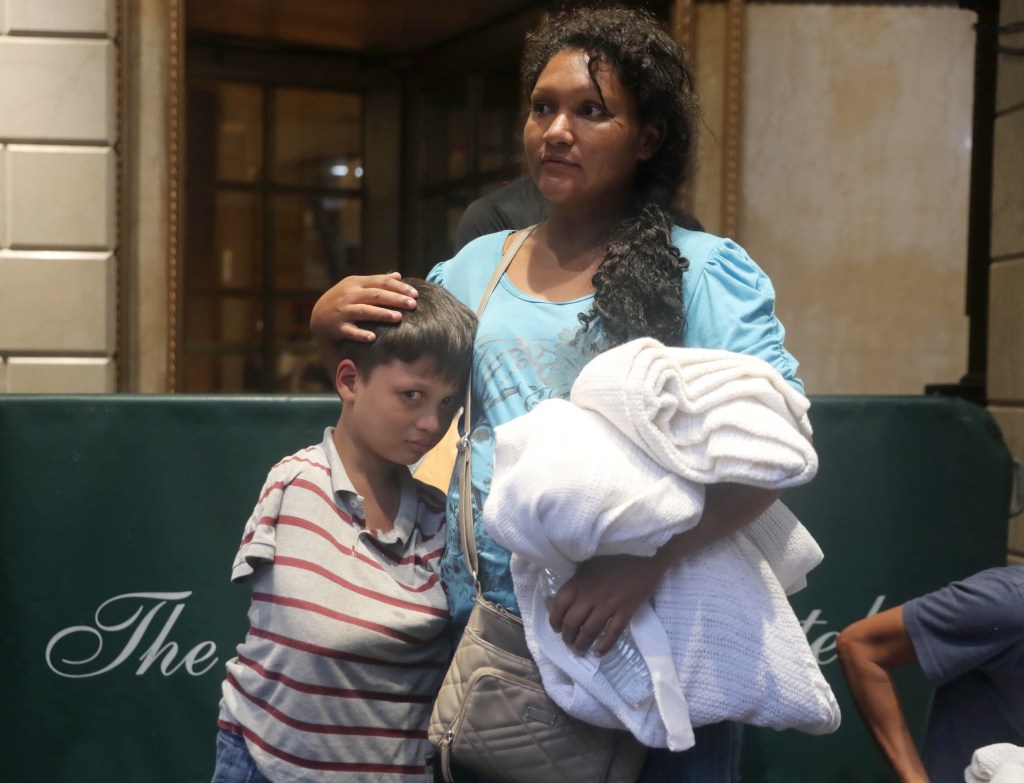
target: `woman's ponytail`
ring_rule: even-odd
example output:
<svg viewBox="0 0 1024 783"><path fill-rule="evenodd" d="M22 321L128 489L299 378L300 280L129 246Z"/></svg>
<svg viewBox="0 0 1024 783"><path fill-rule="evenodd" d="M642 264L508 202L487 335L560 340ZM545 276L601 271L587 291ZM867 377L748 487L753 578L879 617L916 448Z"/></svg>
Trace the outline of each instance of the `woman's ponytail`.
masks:
<svg viewBox="0 0 1024 783"><path fill-rule="evenodd" d="M591 311L580 315L581 320L587 328L597 320L611 347L641 336L650 336L668 345L682 345L685 321L682 300L682 274L687 264L672 241L672 220L664 207L652 200L620 222L607 248L603 263L593 277L595 300Z"/></svg>

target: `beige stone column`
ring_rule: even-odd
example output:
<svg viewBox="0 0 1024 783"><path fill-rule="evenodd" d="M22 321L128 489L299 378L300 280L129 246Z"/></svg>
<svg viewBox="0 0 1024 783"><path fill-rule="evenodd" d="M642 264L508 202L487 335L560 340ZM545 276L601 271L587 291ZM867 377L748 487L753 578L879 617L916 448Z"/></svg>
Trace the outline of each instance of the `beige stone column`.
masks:
<svg viewBox="0 0 1024 783"><path fill-rule="evenodd" d="M123 391L156 392L173 391L177 276L181 229L181 190L184 53L184 0L126 0L125 41L125 128L126 176L121 180L127 202L124 238L132 263L124 271L122 325L124 362Z"/></svg>

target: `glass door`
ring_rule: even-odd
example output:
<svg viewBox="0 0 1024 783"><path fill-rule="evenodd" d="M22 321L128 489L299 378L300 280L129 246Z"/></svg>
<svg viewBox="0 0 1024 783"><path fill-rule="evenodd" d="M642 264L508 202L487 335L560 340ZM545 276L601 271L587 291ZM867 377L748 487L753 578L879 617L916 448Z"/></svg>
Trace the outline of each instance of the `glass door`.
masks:
<svg viewBox="0 0 1024 783"><path fill-rule="evenodd" d="M186 235L181 287L179 389L186 392L331 392L308 331L309 312L318 295L334 280L364 271L363 236L364 161L363 98L357 93L205 78L188 81L187 102Z"/></svg>

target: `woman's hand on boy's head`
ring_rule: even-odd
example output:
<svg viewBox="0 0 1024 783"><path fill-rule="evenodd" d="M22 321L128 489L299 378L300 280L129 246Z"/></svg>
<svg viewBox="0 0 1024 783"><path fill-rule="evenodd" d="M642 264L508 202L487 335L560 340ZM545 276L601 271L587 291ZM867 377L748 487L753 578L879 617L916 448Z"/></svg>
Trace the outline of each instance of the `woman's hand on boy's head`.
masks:
<svg viewBox="0 0 1024 783"><path fill-rule="evenodd" d="M401 320L400 309L414 309L417 290L401 281L401 274L397 272L384 274L346 277L322 295L313 307L310 323L314 336L319 340L347 339L370 342L376 338L373 333L360 328L357 324L364 321L392 322Z"/></svg>
<svg viewBox="0 0 1024 783"><path fill-rule="evenodd" d="M559 590L552 602L549 619L553 629L562 634L563 640L579 654L585 653L593 644L593 653L601 655L609 651L639 608L654 593L665 571L658 558L648 558L625 555L594 557L580 564L576 572Z"/></svg>

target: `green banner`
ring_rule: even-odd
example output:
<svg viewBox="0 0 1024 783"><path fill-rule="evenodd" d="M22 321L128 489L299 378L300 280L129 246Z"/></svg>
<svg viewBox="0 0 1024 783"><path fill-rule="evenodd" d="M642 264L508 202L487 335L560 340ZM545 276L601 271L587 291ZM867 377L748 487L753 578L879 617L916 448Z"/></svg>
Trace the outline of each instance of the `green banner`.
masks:
<svg viewBox="0 0 1024 783"><path fill-rule="evenodd" d="M224 666L245 634L248 590L227 580L239 537L269 467L282 456L320 440L323 428L336 420L338 404L334 398L146 396L0 396L0 611L6 660L1 675L6 730L0 736L0 780L57 783L206 783L212 772L217 706ZM986 567L1004 563L1010 458L988 412L969 404L935 398L826 398L815 398L811 416L822 467L816 480L783 498L819 541L827 558L792 602L844 711L843 727L828 737L748 729L745 735L743 781L754 783L889 780L882 763L852 707L834 656L835 635L849 622ZM911 671L903 680L911 723L921 726L928 691Z"/></svg>

